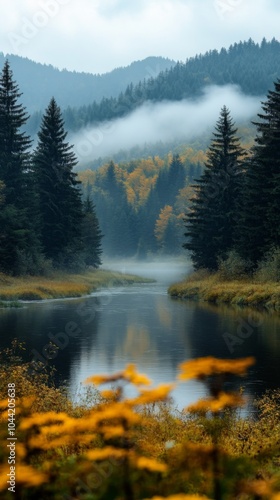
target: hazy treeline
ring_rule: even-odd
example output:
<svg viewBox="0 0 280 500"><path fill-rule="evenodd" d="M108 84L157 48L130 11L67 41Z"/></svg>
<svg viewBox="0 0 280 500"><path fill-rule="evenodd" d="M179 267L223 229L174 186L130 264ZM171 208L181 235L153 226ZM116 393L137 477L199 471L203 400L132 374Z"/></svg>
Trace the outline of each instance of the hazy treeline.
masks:
<svg viewBox="0 0 280 500"><path fill-rule="evenodd" d="M68 106L75 107L86 105L94 101L99 102L105 97L116 97L132 82L136 84L141 80L145 78L155 77L159 73L175 64L175 61L160 57L149 57L141 61L136 61L126 67L117 68L110 72L103 74L94 74L65 70L60 70L50 65L38 63L26 58L11 54L5 56L0 51L0 66L4 66L5 58L7 57L13 69L14 76L23 94L22 98L22 102L30 114L38 111L40 116L48 104L52 96L55 95L57 100L60 104L62 110L66 109ZM32 120L27 126L30 133L32 126Z"/></svg>
<svg viewBox="0 0 280 500"><path fill-rule="evenodd" d="M124 116L140 106L146 101L157 102L167 100L178 101L188 98L195 99L203 95L203 89L209 85L219 85L236 84L246 94L257 96L265 94L272 85L280 70L280 44L275 38L267 42L264 38L261 44L254 43L251 38L246 42L234 43L227 51L224 47L220 51L212 50L203 55L198 55L188 60L184 63L179 62L174 66L161 72L158 76L145 79L136 84L130 83L125 90L120 93L118 97L103 98L100 102L95 101L90 105L79 108L69 107L64 113L65 124L69 130L78 130L82 127Z"/></svg>
<svg viewBox="0 0 280 500"><path fill-rule="evenodd" d="M193 190L188 186L202 173L205 156L204 151L197 151L187 147L181 156L170 153L163 158L156 156L145 159L116 164L111 161L95 171L89 170L80 173L79 177L83 184L86 196L90 197L96 205L96 210L101 229L104 235L103 244L104 252L109 256L135 256L143 258L150 254L159 252L163 253L176 254L182 252L183 234L183 218Z"/></svg>

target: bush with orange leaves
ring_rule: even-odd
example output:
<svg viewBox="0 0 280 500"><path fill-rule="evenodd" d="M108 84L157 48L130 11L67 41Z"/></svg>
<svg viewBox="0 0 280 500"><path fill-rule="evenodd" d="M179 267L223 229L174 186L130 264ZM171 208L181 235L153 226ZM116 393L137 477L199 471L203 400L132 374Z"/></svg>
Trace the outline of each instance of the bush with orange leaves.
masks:
<svg viewBox="0 0 280 500"><path fill-rule="evenodd" d="M253 362L251 358L240 360L221 360L208 357L186 362L180 365L179 381L194 378L207 384L210 392L209 398L204 399L180 412L172 408L169 397L175 384L166 384L152 389L146 375L138 373L134 365L129 365L117 374L91 377L85 382L95 387L104 384L111 384L111 389L92 393L94 400L83 405L73 405L64 392L48 386L46 375L33 377L28 375L27 365L14 364L10 365L9 382L13 376L19 388L16 413L17 438L16 449L16 498L31 500L35 499L127 500L152 499L186 500L252 498L276 498L279 490L279 472L273 469L279 454L275 439L280 439L280 418L273 421L273 436L269 441L269 433L264 433L262 418L257 422L240 418L232 409L244 403L240 395L224 392L224 382L229 375L244 376ZM5 500L13 498L7 490L8 456L7 445L7 371L3 367L0 371L1 402L0 407L0 436L2 444L0 478L0 496ZM252 436L259 436L260 428L266 437L266 448L259 452L253 445L254 438L248 436L248 425L251 426ZM132 384L136 389L136 396L129 398L125 397L125 384ZM246 437L252 441L251 451L240 447L240 441Z"/></svg>

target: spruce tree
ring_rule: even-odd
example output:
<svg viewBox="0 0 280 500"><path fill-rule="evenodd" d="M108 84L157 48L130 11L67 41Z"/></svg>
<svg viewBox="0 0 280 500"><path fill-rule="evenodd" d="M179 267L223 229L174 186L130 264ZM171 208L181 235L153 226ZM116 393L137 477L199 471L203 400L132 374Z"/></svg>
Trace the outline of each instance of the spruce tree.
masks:
<svg viewBox="0 0 280 500"><path fill-rule="evenodd" d="M88 195L83 205L83 211L84 215L82 225L82 238L84 250L83 251L83 260L87 266L94 266L92 267L97 268L102 264L101 259L102 250L101 241L103 236L99 226L99 223L96 214L94 205L89 196Z"/></svg>
<svg viewBox="0 0 280 500"><path fill-rule="evenodd" d="M38 144L34 154L33 162L37 181L41 220L40 229L42 246L45 256L58 266L73 266L77 261L82 250L81 225L83 217L81 195L77 174L72 171L77 164L77 160L71 145L65 141L67 133L64 129L64 124L61 114L61 110L53 97L43 116L40 130L38 134Z"/></svg>
<svg viewBox="0 0 280 500"><path fill-rule="evenodd" d="M3 184L3 190L4 200L1 207L0 220L0 239L1 243L0 250L0 265L2 270L13 274L30 273L37 272L40 259L40 247L37 235L36 202L33 174L30 165L30 156L29 149L31 145L30 139L22 130L29 116L20 101L21 94L17 84L13 79L13 75L7 60L0 76L0 180Z"/></svg>
<svg viewBox="0 0 280 500"><path fill-rule="evenodd" d="M224 258L233 245L233 235L236 224L236 214L242 175L242 164L241 159L245 152L241 147L238 139L235 134L237 130L234 126L229 110L224 106L221 111L208 153L208 159L205 165L205 171L194 187L195 193L189 212L186 216L187 240L183 247L191 252L193 262L195 269L204 268L211 270L217 270L219 258Z"/></svg>
<svg viewBox="0 0 280 500"><path fill-rule="evenodd" d="M175 154L172 158L168 172L167 181L168 186L166 195L165 200L165 205L174 205L177 196L180 189L181 189L185 186L186 178L186 172L179 155Z"/></svg>
<svg viewBox="0 0 280 500"><path fill-rule="evenodd" d="M257 115L261 121L255 123L258 132L253 149L253 154L248 165L244 190L243 201L240 212L240 222L236 236L236 246L241 256L251 261L252 267L256 267L257 263L272 246L280 246L280 152L280 79L274 85L274 90L268 92L267 101L262 103L263 112Z"/></svg>
<svg viewBox="0 0 280 500"><path fill-rule="evenodd" d="M29 149L31 145L31 140L21 129L26 123L29 117L24 107L19 101L21 95L17 84L13 79L13 75L8 62L6 60L0 79L0 179L5 185L5 198L6 204L12 204L19 208L23 208L25 204L26 173L28 169L30 157L29 153Z"/></svg>

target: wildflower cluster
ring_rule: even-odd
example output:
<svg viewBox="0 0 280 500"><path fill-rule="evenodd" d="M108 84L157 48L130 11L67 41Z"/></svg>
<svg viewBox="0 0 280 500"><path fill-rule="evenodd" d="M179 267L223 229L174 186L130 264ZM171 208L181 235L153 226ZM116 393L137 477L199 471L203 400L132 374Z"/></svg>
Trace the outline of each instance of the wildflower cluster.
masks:
<svg viewBox="0 0 280 500"><path fill-rule="evenodd" d="M60 390L48 386L43 376L35 381L27 377L28 370L25 365L13 367L13 375L18 375L19 395L17 410L18 433L17 450L16 489L18 497L29 500L55 498L78 498L82 500L122 499L127 500L183 500L232 499L241 494L247 499L255 498L279 500L280 474L268 475L258 473L258 460L264 451L276 461L279 451L267 433L266 450L257 451L253 443L254 427L248 440L252 439L250 453L245 446L241 449L235 433L245 438L248 429L244 421L237 419L231 409L240 406L244 401L241 395L224 391L224 382L228 376L244 376L253 362L252 358L236 360L224 360L208 357L181 363L178 379L182 381L194 378L207 384L211 396L191 405L180 413L170 406L170 394L176 384L166 384L151 388L151 381L131 364L121 371L111 375L96 375L88 378L85 382L94 391L94 402L75 406ZM0 484L1 499L9 500L7 489L7 452L5 448L5 422L7 411L7 405L4 398L0 403L0 439L4 446L0 454L1 469ZM273 428L280 442L280 418L273 417ZM124 395L127 384L133 384L135 396L129 398ZM5 384L6 371L0 369L0 390ZM110 384L111 388L96 392L96 386Z"/></svg>

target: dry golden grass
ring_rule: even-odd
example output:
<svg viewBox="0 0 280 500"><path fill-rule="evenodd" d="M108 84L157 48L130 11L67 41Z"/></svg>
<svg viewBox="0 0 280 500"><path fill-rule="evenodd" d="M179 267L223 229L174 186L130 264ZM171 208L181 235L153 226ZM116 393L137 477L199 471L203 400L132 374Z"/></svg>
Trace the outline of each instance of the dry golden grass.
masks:
<svg viewBox="0 0 280 500"><path fill-rule="evenodd" d="M89 272L77 274L55 273L50 277L35 277L31 276L19 277L10 277L0 273L0 300L14 301L15 300L39 300L55 298L60 298L79 297L90 293L100 287L105 287L128 284L138 283L148 281L143 278L125 274L103 270L95 270Z"/></svg>
<svg viewBox="0 0 280 500"><path fill-rule="evenodd" d="M233 280L226 281L220 278L219 273L211 274L204 272L199 272L192 275L182 282L169 287L169 294L174 297L201 300L214 303L225 303L237 305L259 307L273 308L279 311L280 307L280 282L270 282L260 283L249 278L245 279Z"/></svg>

